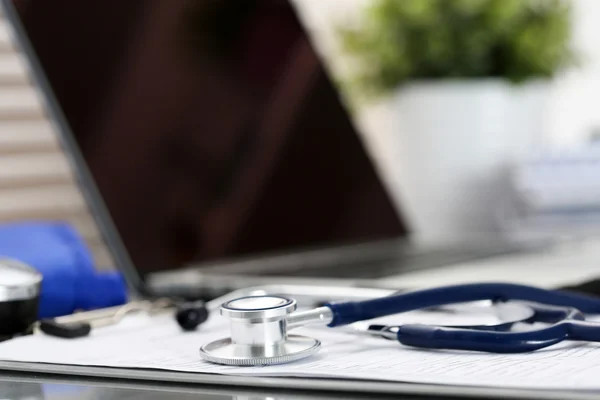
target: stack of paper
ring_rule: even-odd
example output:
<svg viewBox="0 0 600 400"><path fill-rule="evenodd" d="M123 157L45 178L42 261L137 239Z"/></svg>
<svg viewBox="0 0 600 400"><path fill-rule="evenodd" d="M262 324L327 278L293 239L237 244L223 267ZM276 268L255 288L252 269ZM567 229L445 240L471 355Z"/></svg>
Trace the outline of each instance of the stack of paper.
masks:
<svg viewBox="0 0 600 400"><path fill-rule="evenodd" d="M567 342L535 353L502 355L455 351L428 351L405 347L394 341L359 336L330 328L299 329L297 333L318 337L324 346L318 355L295 363L264 367L227 367L204 362L199 355L199 348L204 343L227 336L227 323L219 316L215 316L197 332L182 333L170 316L150 318L136 315L116 326L98 329L88 338L70 340L37 335L15 339L0 344L0 360L43 363L154 369L204 373L267 376L352 378L350 379L521 388L600 390L600 344Z"/></svg>
<svg viewBox="0 0 600 400"><path fill-rule="evenodd" d="M503 190L505 199L500 207L498 214L498 221L512 239L578 237L598 236L600 232L600 145L594 144L583 148L545 151L520 162L513 167L507 189Z"/></svg>

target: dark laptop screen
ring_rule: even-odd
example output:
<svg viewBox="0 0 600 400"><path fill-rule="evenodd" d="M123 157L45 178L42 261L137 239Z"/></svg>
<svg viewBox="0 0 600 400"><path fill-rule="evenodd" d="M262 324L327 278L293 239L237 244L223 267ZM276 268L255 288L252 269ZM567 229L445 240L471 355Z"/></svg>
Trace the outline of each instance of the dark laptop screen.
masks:
<svg viewBox="0 0 600 400"><path fill-rule="evenodd" d="M255 0L110 0L87 2L76 0L15 0L31 43L70 126L123 243L138 270L145 272L220 259L398 237L406 232L368 154L291 5L285 1Z"/></svg>

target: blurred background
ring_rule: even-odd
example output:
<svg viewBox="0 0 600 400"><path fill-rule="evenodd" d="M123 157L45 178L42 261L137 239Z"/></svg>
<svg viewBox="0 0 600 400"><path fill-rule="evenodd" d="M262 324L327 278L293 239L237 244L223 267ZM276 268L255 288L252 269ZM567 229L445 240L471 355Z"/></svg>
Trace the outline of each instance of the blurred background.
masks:
<svg viewBox="0 0 600 400"><path fill-rule="evenodd" d="M296 2L313 34L321 52L353 104L354 115L400 207L405 210L417 237L427 241L445 240L450 236L474 237L492 234L518 238L579 237L598 234L598 185L600 174L597 145L600 117L596 109L600 84L600 57L599 38L600 4L592 0L554 1L492 1L469 0L437 1L301 0Z"/></svg>
<svg viewBox="0 0 600 400"><path fill-rule="evenodd" d="M393 206L403 217L403 223L371 232L374 238L408 230L412 237L425 242L485 238L586 238L600 233L600 114L597 110L600 95L600 2L587 0L293 0L302 23L341 94L366 150L392 199ZM55 129L44 118L41 100L27 79L25 63L11 47L7 26L1 35L5 47L0 62L0 104L6 112L0 123L0 220L4 222L32 219L58 219L72 222L91 247L98 266L113 264L75 182L73 171L57 143ZM98 100L80 70L95 71L94 91L106 86L106 72L116 51L98 39L92 49L70 41L68 26L78 27L76 2L63 1L44 8L43 2L16 0L42 61L50 69L67 71L52 83L65 107L82 111L69 122L80 130L100 120L106 129L118 119L103 109L102 119L85 119L84 107L97 108ZM124 7L104 7L117 2L96 2L84 12L88 20L112 18L110 28L88 32L88 39L107 37L123 43L135 21L127 14L137 3ZM83 142L96 161L110 156L98 142ZM319 153L332 166L340 156L333 143ZM193 240L185 223L177 227L182 242ZM193 209L198 203L180 202L176 207ZM318 119L327 120L328 110L323 104ZM286 24L272 25L283 38ZM320 148L317 138L302 151ZM121 147L127 149L135 145L122 137ZM119 166L113 165L112 177L119 175ZM147 237L139 246L152 247ZM362 179L353 170L349 179ZM256 238L256 232L246 232L247 238ZM241 99L223 99L245 105ZM98 181L112 179L109 173ZM118 134L109 139L119 142ZM136 201L129 196L129 207Z"/></svg>

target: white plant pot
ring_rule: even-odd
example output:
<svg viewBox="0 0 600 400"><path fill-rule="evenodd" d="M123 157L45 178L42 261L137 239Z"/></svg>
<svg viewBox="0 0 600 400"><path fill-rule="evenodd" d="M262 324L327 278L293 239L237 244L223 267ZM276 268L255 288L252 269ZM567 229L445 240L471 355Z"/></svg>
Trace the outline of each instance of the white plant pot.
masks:
<svg viewBox="0 0 600 400"><path fill-rule="evenodd" d="M384 102L385 118L380 112L370 117L378 123L368 128L377 138L378 154L382 156L382 168L389 186L398 203L399 210L408 221L415 238L428 242L492 238L501 233L497 212L503 189L502 177L507 166L536 148L543 141L546 98L549 86L548 82L532 82L517 86L500 80L474 80L470 81L436 81L415 83L404 87Z"/></svg>

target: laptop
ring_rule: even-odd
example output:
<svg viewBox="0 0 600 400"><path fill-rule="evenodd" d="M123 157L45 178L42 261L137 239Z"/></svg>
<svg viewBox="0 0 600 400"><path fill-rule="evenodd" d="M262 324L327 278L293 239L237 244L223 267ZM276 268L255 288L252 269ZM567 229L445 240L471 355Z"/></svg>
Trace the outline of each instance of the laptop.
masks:
<svg viewBox="0 0 600 400"><path fill-rule="evenodd" d="M428 248L412 243L410 223L385 185L378 168L376 155L370 154L339 91L292 2L280 0L204 0L178 1L144 0L85 2L74 0L5 0L10 20L50 107L49 113L60 127L61 139L74 164L80 184L114 261L137 291L146 295L177 295L211 298L241 287L261 283L294 283L360 285L385 282L385 278L423 268L432 268L524 250L513 243L474 243Z"/></svg>

